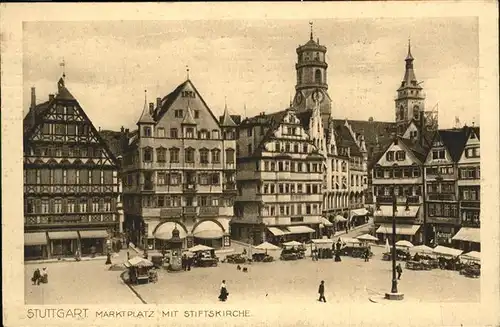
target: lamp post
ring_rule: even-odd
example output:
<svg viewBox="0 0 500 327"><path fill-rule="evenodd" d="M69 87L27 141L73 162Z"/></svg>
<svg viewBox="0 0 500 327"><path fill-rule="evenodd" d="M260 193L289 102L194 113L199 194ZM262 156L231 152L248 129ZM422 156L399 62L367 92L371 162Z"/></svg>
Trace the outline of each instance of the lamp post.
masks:
<svg viewBox="0 0 500 327"><path fill-rule="evenodd" d="M396 218L397 204L397 200L395 192L395 185L393 185L392 198L392 248L391 253L392 251L392 276L391 293L385 293L385 299L392 300L403 300L404 294L398 292L398 285L396 273ZM379 202L377 200L376 207L376 211L381 211Z"/></svg>

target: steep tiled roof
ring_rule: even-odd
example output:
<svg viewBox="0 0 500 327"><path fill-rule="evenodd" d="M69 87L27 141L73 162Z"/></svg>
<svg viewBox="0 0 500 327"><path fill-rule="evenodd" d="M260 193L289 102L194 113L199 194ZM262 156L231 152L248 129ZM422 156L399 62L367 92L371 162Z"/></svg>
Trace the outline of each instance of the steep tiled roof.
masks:
<svg viewBox="0 0 500 327"><path fill-rule="evenodd" d="M362 156L362 154L356 142L353 138L348 128L348 127L343 124L339 125L335 126L336 131L336 135L340 135L338 136L340 137L336 138L337 146L345 147L350 149L350 155L353 156Z"/></svg>
<svg viewBox="0 0 500 327"><path fill-rule="evenodd" d="M42 103L35 106L34 110L30 110L25 117L23 121L23 132L25 133L29 131L33 126L33 121L35 121L37 117L49 107L49 101ZM32 116L34 115L35 117Z"/></svg>
<svg viewBox="0 0 500 327"><path fill-rule="evenodd" d="M465 145L467 141L468 134L466 130L462 128L463 129L439 130L438 133L440 138L447 149L451 156L453 161L456 162L459 160L462 153Z"/></svg>
<svg viewBox="0 0 500 327"><path fill-rule="evenodd" d="M224 112L222 117L221 118L221 126L230 127L235 127L236 125L236 124L228 112L227 106L225 106Z"/></svg>
<svg viewBox="0 0 500 327"><path fill-rule="evenodd" d="M155 116L155 119L158 121L165 113L168 110L175 100L179 95L181 91L184 87L189 81L190 80L186 80L186 81L177 86L173 91L164 97L161 101L161 107L157 109Z"/></svg>
<svg viewBox="0 0 500 327"><path fill-rule="evenodd" d="M121 132L117 131L105 130L103 130L99 132L99 133L106 143L107 143L110 150L115 156L116 157L118 157L122 155L123 151L121 142L122 140L121 136Z"/></svg>
<svg viewBox="0 0 500 327"><path fill-rule="evenodd" d="M402 143L410 150L411 150L415 157L422 162L424 162L427 155L428 150L424 148L419 144L418 140L412 140L400 137L398 137L398 140Z"/></svg>
<svg viewBox="0 0 500 327"><path fill-rule="evenodd" d="M391 137L391 133L395 127L395 123L393 122L372 121L352 120L347 120L350 125L355 133L360 133L364 135L367 148L372 147L376 147L377 143L382 147L388 144L392 141ZM345 124L345 120L334 119L335 125Z"/></svg>
<svg viewBox="0 0 500 327"><path fill-rule="evenodd" d="M267 142L268 142L276 130L280 125L287 113L288 109L266 115L262 116L263 115L257 116L265 121L263 122L269 126L269 127L266 133L261 142L258 146L256 150L260 152L263 148L263 145Z"/></svg>

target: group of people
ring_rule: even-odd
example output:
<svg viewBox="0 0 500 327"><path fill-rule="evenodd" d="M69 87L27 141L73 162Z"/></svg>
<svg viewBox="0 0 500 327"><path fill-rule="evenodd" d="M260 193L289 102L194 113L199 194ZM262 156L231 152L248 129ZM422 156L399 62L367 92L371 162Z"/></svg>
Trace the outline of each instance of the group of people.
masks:
<svg viewBox="0 0 500 327"><path fill-rule="evenodd" d="M190 271L193 263L193 258L191 257L189 257L185 254L184 253L181 259L181 261L182 269L185 271Z"/></svg>
<svg viewBox="0 0 500 327"><path fill-rule="evenodd" d="M37 268L35 269L32 279L33 285L38 285L41 283L48 283L48 272L46 267L44 267L41 272L39 268Z"/></svg>

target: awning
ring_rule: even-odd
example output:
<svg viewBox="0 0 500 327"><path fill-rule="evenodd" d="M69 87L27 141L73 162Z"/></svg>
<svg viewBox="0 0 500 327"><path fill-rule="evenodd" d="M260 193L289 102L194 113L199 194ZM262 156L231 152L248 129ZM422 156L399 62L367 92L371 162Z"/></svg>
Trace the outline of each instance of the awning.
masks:
<svg viewBox="0 0 500 327"><path fill-rule="evenodd" d="M433 249L433 251L435 254L442 255L451 256L455 257L458 256L464 252L461 250L447 247L438 245L438 246Z"/></svg>
<svg viewBox="0 0 500 327"><path fill-rule="evenodd" d="M471 242L480 243L480 229L478 228L462 227L452 238L452 240L457 240Z"/></svg>
<svg viewBox="0 0 500 327"><path fill-rule="evenodd" d="M152 236L153 237L157 239L164 240L170 240L172 237L172 232L176 227L179 232L179 237L183 240L186 236L186 232L183 227L173 222L165 222L157 227Z"/></svg>
<svg viewBox="0 0 500 327"><path fill-rule="evenodd" d="M333 244L333 240L331 239L311 239L312 243L317 244Z"/></svg>
<svg viewBox="0 0 500 327"><path fill-rule="evenodd" d="M78 239L78 236L77 231L58 231L56 232L50 232L48 233L49 239L53 240L70 239Z"/></svg>
<svg viewBox="0 0 500 327"><path fill-rule="evenodd" d="M214 222L210 221L206 220L208 221L204 221L197 226L193 233L194 237L204 239L218 239L223 237L224 233L221 227Z"/></svg>
<svg viewBox="0 0 500 327"><path fill-rule="evenodd" d="M108 236L108 232L105 230L85 230L83 231L79 231L80 238L86 239L93 238L107 238Z"/></svg>
<svg viewBox="0 0 500 327"><path fill-rule="evenodd" d="M403 225L400 224L396 225L396 234L401 235L415 235L418 230L419 230L420 226L421 225ZM382 224L376 231L376 233L387 234L392 234L392 225L388 224Z"/></svg>
<svg viewBox="0 0 500 327"><path fill-rule="evenodd" d="M155 238L154 233L157 228L157 227L159 224L159 222L147 222L147 226L148 238ZM169 239L171 237L170 235Z"/></svg>
<svg viewBox="0 0 500 327"><path fill-rule="evenodd" d="M335 222L344 222L348 220L344 217L340 215L336 215L334 219Z"/></svg>
<svg viewBox="0 0 500 327"><path fill-rule="evenodd" d="M289 232L280 228L276 227L268 227L267 229L275 236L281 236L290 234Z"/></svg>
<svg viewBox="0 0 500 327"><path fill-rule="evenodd" d="M315 230L307 226L299 225L301 226L287 226L288 231L292 234L302 234L311 233L315 232Z"/></svg>
<svg viewBox="0 0 500 327"><path fill-rule="evenodd" d="M47 240L46 233L44 232L35 232L33 233L24 233L24 245L27 246L46 245L47 245Z"/></svg>
<svg viewBox="0 0 500 327"><path fill-rule="evenodd" d="M397 210L395 214L396 217L407 217L412 218L416 217L419 209L419 206L409 206L407 211L405 206L397 206ZM380 206L380 210L375 210L374 212L374 216L381 217L392 217L393 215L393 209L391 205L386 205L384 206Z"/></svg>
<svg viewBox="0 0 500 327"><path fill-rule="evenodd" d="M333 224L327 219L323 217L321 217L321 223L325 226L333 226Z"/></svg>
<svg viewBox="0 0 500 327"><path fill-rule="evenodd" d="M369 213L367 209L363 208L359 208L361 209L357 209L351 210L351 216L363 216L368 214Z"/></svg>

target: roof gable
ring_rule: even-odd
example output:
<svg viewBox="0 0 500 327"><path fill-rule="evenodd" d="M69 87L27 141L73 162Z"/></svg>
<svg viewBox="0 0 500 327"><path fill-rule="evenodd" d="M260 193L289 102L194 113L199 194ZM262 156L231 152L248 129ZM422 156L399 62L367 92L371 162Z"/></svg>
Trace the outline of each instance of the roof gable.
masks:
<svg viewBox="0 0 500 327"><path fill-rule="evenodd" d="M403 166L408 166L416 164L418 165L422 163L423 158L419 158L413 150L408 146L408 142L405 142L406 139L403 139L399 137L397 139L397 145L394 139L381 154L375 164L385 167L396 165ZM400 161L396 160L396 151L403 151L406 153L405 160ZM387 153L391 151L395 152L394 153L394 161L387 161Z"/></svg>

